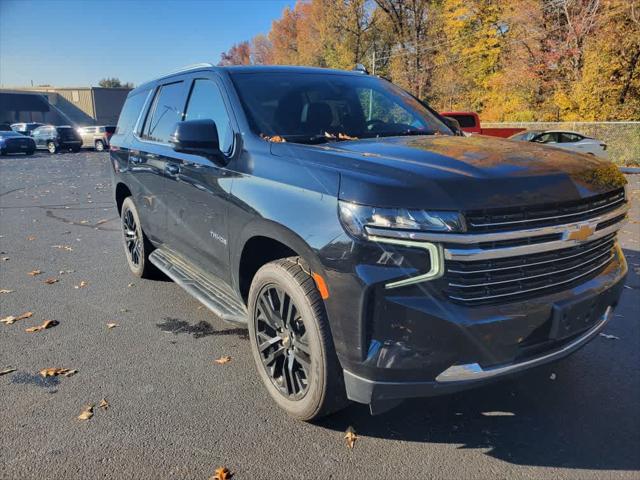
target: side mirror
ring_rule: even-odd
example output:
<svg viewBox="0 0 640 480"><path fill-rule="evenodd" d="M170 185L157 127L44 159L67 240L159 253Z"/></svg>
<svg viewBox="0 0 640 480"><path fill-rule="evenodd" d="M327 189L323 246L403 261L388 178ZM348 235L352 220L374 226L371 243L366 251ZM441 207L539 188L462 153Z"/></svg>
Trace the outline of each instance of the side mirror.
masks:
<svg viewBox="0 0 640 480"><path fill-rule="evenodd" d="M443 117L442 117L445 124L448 127L453 131L455 135L460 136L464 136L463 130L462 129L459 123L456 119L452 117L445 116Z"/></svg>
<svg viewBox="0 0 640 480"><path fill-rule="evenodd" d="M210 119L204 119L200 120L190 120L177 123L175 127L174 132L170 137L169 142L172 144L174 151L184 153L204 156L209 157L215 157L220 155L218 133L216 125L214 121Z"/></svg>

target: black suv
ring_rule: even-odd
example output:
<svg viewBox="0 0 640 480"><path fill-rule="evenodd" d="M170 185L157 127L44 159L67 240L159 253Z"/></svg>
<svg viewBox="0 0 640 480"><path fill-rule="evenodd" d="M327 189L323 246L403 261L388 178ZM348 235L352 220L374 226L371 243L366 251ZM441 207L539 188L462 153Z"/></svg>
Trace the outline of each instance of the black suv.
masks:
<svg viewBox="0 0 640 480"><path fill-rule="evenodd" d="M615 166L588 156L543 146L481 136L457 137L440 116L414 97L383 79L362 73L298 67L216 67L202 64L140 86L129 94L110 144L116 202L122 221L126 256L132 273L143 278L162 271L224 320L248 326L251 347L261 379L274 400L295 418L309 420L336 410L349 399L370 405L373 414L393 407L405 398L442 394L467 388L564 357L595 337L612 316L628 270L616 237L628 210L623 177Z"/></svg>
<svg viewBox="0 0 640 480"><path fill-rule="evenodd" d="M62 150L70 150L74 152L79 152L82 144L82 138L76 130L76 129L70 126L62 126L44 125L33 130L32 135L38 149L47 149L52 155Z"/></svg>

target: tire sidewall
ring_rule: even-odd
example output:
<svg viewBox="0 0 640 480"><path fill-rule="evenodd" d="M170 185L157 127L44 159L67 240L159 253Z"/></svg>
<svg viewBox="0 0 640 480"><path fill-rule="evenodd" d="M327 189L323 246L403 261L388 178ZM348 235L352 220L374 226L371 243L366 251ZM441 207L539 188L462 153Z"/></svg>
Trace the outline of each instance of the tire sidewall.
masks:
<svg viewBox="0 0 640 480"><path fill-rule="evenodd" d="M95 150L99 152L105 151L104 150L104 143L101 141L99 140L95 142Z"/></svg>
<svg viewBox="0 0 640 480"><path fill-rule="evenodd" d="M121 228L124 229L124 226L122 220L127 211L131 211L135 221L137 233L140 240L141 248L140 260L139 265L135 265L131 260L127 247L124 235L124 231L122 231L122 242L127 262L132 273L138 277L142 277L145 269L146 257L146 245L143 239L144 239L143 233L137 209L131 197L127 197L124 201L121 208Z"/></svg>
<svg viewBox="0 0 640 480"><path fill-rule="evenodd" d="M293 417L303 420L307 420L316 416L322 405L327 388L327 369L326 350L327 346L322 344L322 338L318 326L318 322L324 319L317 319L308 297L294 277L283 268L272 263L264 266L256 273L250 289L249 298L249 333L251 348L260 378L271 396L277 404ZM308 342L311 353L311 377L309 381L309 389L303 398L295 401L285 398L275 387L262 362L261 355L257 348L255 318L256 306L260 293L266 285L275 284L287 292L301 314L308 337Z"/></svg>
<svg viewBox="0 0 640 480"><path fill-rule="evenodd" d="M53 154L57 153L58 148L57 147L54 142L48 142L47 145L47 149L49 152L49 153Z"/></svg>

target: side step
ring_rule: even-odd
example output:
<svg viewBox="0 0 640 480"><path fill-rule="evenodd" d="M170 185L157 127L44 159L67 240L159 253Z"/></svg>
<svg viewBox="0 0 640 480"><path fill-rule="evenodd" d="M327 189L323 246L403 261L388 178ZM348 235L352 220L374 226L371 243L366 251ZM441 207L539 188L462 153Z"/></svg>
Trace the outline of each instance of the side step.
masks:
<svg viewBox="0 0 640 480"><path fill-rule="evenodd" d="M149 256L150 262L214 313L225 321L237 324L246 325L248 320L248 312L243 302L238 297L223 281L212 275L205 273L178 254L165 247L158 247Z"/></svg>

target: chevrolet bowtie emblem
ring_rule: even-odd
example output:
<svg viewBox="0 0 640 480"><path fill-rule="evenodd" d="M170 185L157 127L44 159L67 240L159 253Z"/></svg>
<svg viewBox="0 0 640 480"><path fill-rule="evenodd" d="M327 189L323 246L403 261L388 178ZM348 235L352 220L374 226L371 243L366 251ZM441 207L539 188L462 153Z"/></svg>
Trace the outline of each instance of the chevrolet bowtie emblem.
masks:
<svg viewBox="0 0 640 480"><path fill-rule="evenodd" d="M584 241L591 237L595 231L595 227L588 225L581 225L578 229L568 232L567 237L568 240Z"/></svg>

